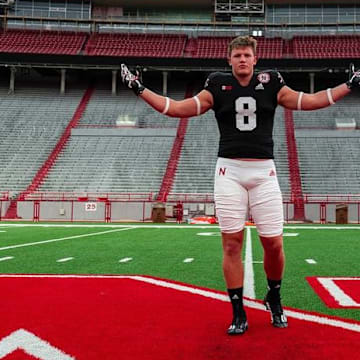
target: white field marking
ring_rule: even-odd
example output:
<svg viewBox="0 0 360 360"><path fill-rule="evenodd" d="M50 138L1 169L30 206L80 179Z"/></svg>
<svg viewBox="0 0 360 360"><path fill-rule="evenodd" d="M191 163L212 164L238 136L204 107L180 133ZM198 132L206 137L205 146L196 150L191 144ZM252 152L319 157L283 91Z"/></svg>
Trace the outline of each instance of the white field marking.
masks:
<svg viewBox="0 0 360 360"><path fill-rule="evenodd" d="M254 275L253 262L252 247L251 230L248 226L246 229L246 244L245 253L244 276L244 296L245 296L251 299L256 299L255 290Z"/></svg>
<svg viewBox="0 0 360 360"><path fill-rule="evenodd" d="M182 261L185 263L190 263L194 261L194 258L187 258Z"/></svg>
<svg viewBox="0 0 360 360"><path fill-rule="evenodd" d="M63 352L42 339L36 336L32 333L23 329L18 329L0 341L0 359L14 352L15 350L20 349L26 353L40 360L75 360L75 358L68 355Z"/></svg>
<svg viewBox="0 0 360 360"><path fill-rule="evenodd" d="M19 224L4 224L0 223L0 227L10 227L52 227L75 228L103 228L101 227L110 228L157 228L155 229L164 228L171 228L178 229L176 228L187 229L217 229L220 227L217 225L186 225L188 224L180 225L123 225L115 224L111 225L107 224L96 224L98 225L90 224L43 224L39 223ZM323 230L354 230L352 229L359 230L360 226L298 226L294 226L290 225L288 226L284 226L284 229ZM252 225L250 226L245 226L248 228L256 228L256 226Z"/></svg>
<svg viewBox="0 0 360 360"><path fill-rule="evenodd" d="M120 259L119 262L121 263L125 263L133 260L133 258L131 257L125 257L127 258Z"/></svg>
<svg viewBox="0 0 360 360"><path fill-rule="evenodd" d="M219 232L204 232L202 233L197 233L197 235L202 236L221 236L221 233Z"/></svg>
<svg viewBox="0 0 360 360"><path fill-rule="evenodd" d="M122 229L117 229L99 232L80 235L78 235L67 237L42 241L15 245L3 247L0 248L0 251L10 249L18 248L22 247L39 245L49 243L62 241L67 240L80 238L93 236L105 234L115 232L123 231L127 230L131 230L131 228L120 228Z"/></svg>
<svg viewBox="0 0 360 360"><path fill-rule="evenodd" d="M298 233L283 233L283 237L295 237L299 235Z"/></svg>
<svg viewBox="0 0 360 360"><path fill-rule="evenodd" d="M305 261L309 264L317 264L317 262L313 259L305 259Z"/></svg>
<svg viewBox="0 0 360 360"><path fill-rule="evenodd" d="M3 230L0 230L0 233L5 233L7 231Z"/></svg>
<svg viewBox="0 0 360 360"><path fill-rule="evenodd" d="M193 294L225 302L230 302L228 295L215 292L208 290L199 289L194 287L172 283L168 281L155 279L153 278L141 276L119 275L29 275L7 274L0 274L0 278L52 278L56 279L59 278L64 279L68 278L75 279L90 279L88 278L97 279L129 279L148 283L159 286ZM329 318L323 315L306 314L298 310L289 310L285 308L286 316L305 321L341 328L355 332L360 333L360 323L348 322L338 319ZM256 309L262 311L267 311L261 302L248 299L244 299L244 303L247 307ZM343 279L341 278L333 278L336 279Z"/></svg>
<svg viewBox="0 0 360 360"><path fill-rule="evenodd" d="M72 257L67 257L69 258L64 258L56 260L56 262L60 262L58 263L62 262L66 262L75 259Z"/></svg>
<svg viewBox="0 0 360 360"><path fill-rule="evenodd" d="M263 264L263 261L253 261L253 264Z"/></svg>
<svg viewBox="0 0 360 360"><path fill-rule="evenodd" d="M0 261L4 261L13 259L15 257L11 256L6 257L0 258Z"/></svg>
<svg viewBox="0 0 360 360"><path fill-rule="evenodd" d="M318 277L317 279L321 284L332 296L339 304L340 305L346 307L350 306L355 307L360 307L360 304L356 302L356 301L346 294L345 294L341 288L337 286L334 280L353 280L355 279L347 278L344 279L340 278L324 278Z"/></svg>

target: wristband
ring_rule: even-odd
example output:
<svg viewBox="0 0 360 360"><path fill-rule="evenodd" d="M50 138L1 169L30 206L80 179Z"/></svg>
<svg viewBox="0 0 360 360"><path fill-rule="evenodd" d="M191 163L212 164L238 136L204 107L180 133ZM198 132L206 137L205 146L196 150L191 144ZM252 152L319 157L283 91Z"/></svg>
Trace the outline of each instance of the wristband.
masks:
<svg viewBox="0 0 360 360"><path fill-rule="evenodd" d="M326 92L327 92L327 95L330 106L331 105L335 104L335 103L332 96L331 90L329 87Z"/></svg>

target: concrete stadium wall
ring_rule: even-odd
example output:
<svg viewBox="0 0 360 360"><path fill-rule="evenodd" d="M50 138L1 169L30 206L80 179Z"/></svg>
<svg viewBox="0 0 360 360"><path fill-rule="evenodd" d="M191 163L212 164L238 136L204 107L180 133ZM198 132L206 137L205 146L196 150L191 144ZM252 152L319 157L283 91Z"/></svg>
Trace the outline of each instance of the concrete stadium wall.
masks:
<svg viewBox="0 0 360 360"><path fill-rule="evenodd" d="M71 221L105 221L105 202L96 202L96 211L87 211L85 207L93 202L76 202L66 201L42 201L40 204L40 220ZM142 221L151 219L152 207L152 202L111 202L111 221ZM34 214L34 201L18 201L18 216L25 220L33 220ZM305 219L316 223L320 222L320 204L305 204ZM358 204L348 204L348 223L359 223L359 213L360 209ZM332 223L336 223L336 204L326 204L326 222ZM184 219L192 215L197 215L205 204L192 204L184 204L184 209L188 209L189 216L184 216ZM284 217L292 220L294 213L294 206L285 204L284 207ZM2 213L4 215L9 204L2 203Z"/></svg>
<svg viewBox="0 0 360 360"><path fill-rule="evenodd" d="M50 201L41 201L40 206L39 219L42 221L48 221L52 220L59 221L105 221L105 203L103 202ZM152 204L147 202L113 202L111 205L111 221L141 221L151 218ZM34 216L34 201L19 201L17 206L18 216L25 220L33 220ZM96 210L88 210L92 208L92 204L96 204Z"/></svg>

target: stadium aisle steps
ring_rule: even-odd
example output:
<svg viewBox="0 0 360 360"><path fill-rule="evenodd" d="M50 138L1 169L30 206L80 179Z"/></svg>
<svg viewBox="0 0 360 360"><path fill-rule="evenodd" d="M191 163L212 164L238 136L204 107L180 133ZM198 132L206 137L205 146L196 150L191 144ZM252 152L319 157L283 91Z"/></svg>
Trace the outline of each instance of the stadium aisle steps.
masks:
<svg viewBox="0 0 360 360"><path fill-rule="evenodd" d="M293 115L292 110L285 109L285 120L286 134L288 153L288 164L290 173L291 195L294 200L294 220L304 220L305 215L303 195L302 188L300 170L296 143L294 126Z"/></svg>
<svg viewBox="0 0 360 360"><path fill-rule="evenodd" d="M21 199L28 194L37 190L40 185L45 178L47 174L54 164L58 156L62 150L65 146L69 138L71 133L71 129L77 125L81 118L89 102L94 91L94 87L90 86L86 91L77 108L72 118L61 137L48 158L43 164L43 165L38 171L28 188L24 192L19 195L19 199Z"/></svg>

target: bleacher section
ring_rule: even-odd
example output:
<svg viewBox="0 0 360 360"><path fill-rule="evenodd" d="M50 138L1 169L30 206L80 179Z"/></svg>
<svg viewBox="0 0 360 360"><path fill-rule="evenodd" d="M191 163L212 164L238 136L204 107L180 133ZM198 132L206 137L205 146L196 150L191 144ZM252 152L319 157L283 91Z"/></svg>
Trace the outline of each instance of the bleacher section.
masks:
<svg viewBox="0 0 360 360"><path fill-rule="evenodd" d="M171 193L213 193L214 174L217 157L219 133L216 121L213 113L211 111L199 117L191 118L189 122L181 155L177 170L174 184ZM289 175L287 157L287 150L284 125L284 118L283 109L279 107L276 112L274 131L274 143L275 141L274 153L279 183L283 193L290 193Z"/></svg>
<svg viewBox="0 0 360 360"><path fill-rule="evenodd" d="M69 143L61 154L45 180L38 190L43 191L123 192L138 192L154 193L155 198L159 191L174 141L179 120L161 115L126 89L121 85L116 96L112 96L110 91L100 84L95 91L77 128L73 130ZM185 82L173 81L168 95L175 99L183 99L185 92ZM126 121L135 121L133 126L126 126ZM154 81L155 90L159 93L159 84Z"/></svg>
<svg viewBox="0 0 360 360"><path fill-rule="evenodd" d="M354 94L355 95L349 95L340 100L335 104L330 107L325 108L314 111L309 112L303 111L293 111L295 129L307 128L335 129L336 119L354 119L357 125L357 128L360 128L360 124L358 104L359 104L358 95Z"/></svg>
<svg viewBox="0 0 360 360"><path fill-rule="evenodd" d="M232 38L230 37L209 37L201 36L197 38L190 38L188 44L185 51L195 58L227 58L227 49L228 45ZM257 55L261 58L269 58L278 59L282 57L283 53L283 40L280 38L264 38L260 37L258 40Z"/></svg>
<svg viewBox="0 0 360 360"><path fill-rule="evenodd" d="M321 59L330 58L356 58L360 56L360 36L348 36L344 35L340 36L322 36L295 36L292 41L294 58L323 58Z"/></svg>
<svg viewBox="0 0 360 360"><path fill-rule="evenodd" d="M130 33L121 34L117 33L96 33L91 35L84 32L58 31L43 30L11 30L0 33L0 52L21 53L77 55L84 49L84 53L90 56L148 57L176 58L187 57L207 59L207 58L222 59L227 57L227 45L233 37L221 37L207 36L191 37L184 34L152 34ZM299 59L334 58L355 58L360 57L360 36L341 35L335 36L297 36L286 42L281 38L276 37L272 38L258 37L258 49L257 54L259 58L268 59L280 59L285 57Z"/></svg>
<svg viewBox="0 0 360 360"><path fill-rule="evenodd" d="M148 127L159 127L176 128L178 124L178 119L166 117L154 110L142 100L137 97L120 83L117 95L111 97L109 89L103 86L97 87L87 108L79 124L81 126L126 126L127 121L129 126L135 126L143 128ZM184 98L186 84L172 81L168 94L171 98L180 100ZM148 85L158 93L161 93L159 83L153 82Z"/></svg>
<svg viewBox="0 0 360 360"><path fill-rule="evenodd" d="M303 192L306 194L358 194L360 187L360 175L359 160L360 138L360 131L320 130L296 130L296 136Z"/></svg>
<svg viewBox="0 0 360 360"><path fill-rule="evenodd" d="M72 135L68 144L49 173L46 180L40 187L39 191L74 191L97 192L149 192L158 193L174 139L175 129L161 131L157 129L133 129L131 133L116 133L116 129L112 129L108 135L104 134L99 136L100 129L90 129L94 131L93 135L83 135L79 133Z"/></svg>
<svg viewBox="0 0 360 360"><path fill-rule="evenodd" d="M1 131L0 154L0 190L18 192L27 188L37 171L48 157L73 115L85 90L73 90L69 89L67 95L60 95L57 88L30 86L22 86L18 83L15 95L8 95L6 88L0 88L0 121Z"/></svg>
<svg viewBox="0 0 360 360"><path fill-rule="evenodd" d="M76 32L39 31L35 30L26 31L18 30L10 30L12 31L0 32L0 52L15 53L49 54L55 54L74 55L79 54L87 37L86 33Z"/></svg>
<svg viewBox="0 0 360 360"><path fill-rule="evenodd" d="M145 57L159 57L160 53L162 58L171 57L182 57L187 37L184 35L145 34L125 34L103 33L93 34L86 46L86 52L88 55L107 56L122 56Z"/></svg>

